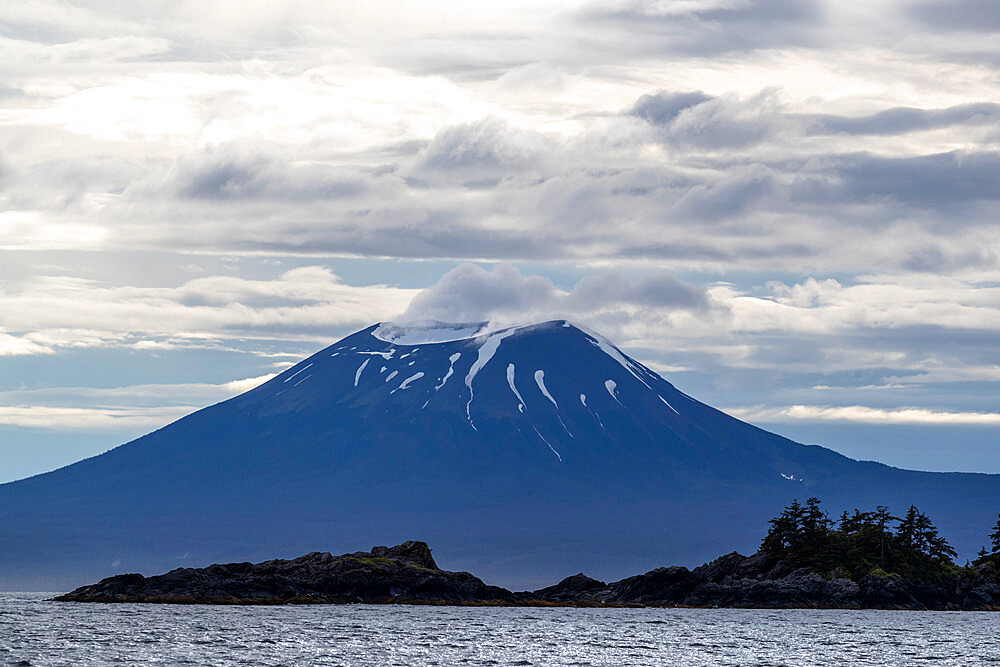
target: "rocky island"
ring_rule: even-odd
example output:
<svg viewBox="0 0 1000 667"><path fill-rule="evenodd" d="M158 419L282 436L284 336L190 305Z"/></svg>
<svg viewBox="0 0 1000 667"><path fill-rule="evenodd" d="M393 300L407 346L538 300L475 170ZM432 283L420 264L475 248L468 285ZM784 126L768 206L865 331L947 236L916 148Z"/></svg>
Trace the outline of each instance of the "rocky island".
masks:
<svg viewBox="0 0 1000 667"><path fill-rule="evenodd" d="M580 573L536 591L515 592L487 584L470 573L440 570L425 542L409 541L393 547L376 546L370 551L333 556L329 553L313 553L294 559L181 568L159 576L117 575L58 597L56 601L239 604L373 603L523 606L645 606L955 610L1000 610L1000 520L993 538L993 553L982 552L976 562L961 568L950 560L954 553L925 516L912 506L905 517L893 517L886 508L841 517L839 529L821 511L815 497L802 505L795 501L772 523L759 551L749 557L733 552L692 570L682 566L664 567L608 584ZM894 532L888 527L893 521L899 524Z"/></svg>
<svg viewBox="0 0 1000 667"><path fill-rule="evenodd" d="M205 568L178 568L160 576L145 577L139 574L116 575L54 599L61 601L237 604L435 602L443 604L482 603L512 604L517 600L510 591L486 584L470 573L445 571L438 568L426 542L408 541L393 547L376 546L369 552L358 552L336 556L329 553L314 552L291 560L278 559L257 563L216 564Z"/></svg>

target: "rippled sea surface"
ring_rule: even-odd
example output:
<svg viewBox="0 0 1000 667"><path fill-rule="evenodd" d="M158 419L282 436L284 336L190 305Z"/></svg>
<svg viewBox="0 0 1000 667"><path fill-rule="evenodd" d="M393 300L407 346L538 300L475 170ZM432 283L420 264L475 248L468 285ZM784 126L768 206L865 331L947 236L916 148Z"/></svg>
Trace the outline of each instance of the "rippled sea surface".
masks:
<svg viewBox="0 0 1000 667"><path fill-rule="evenodd" d="M813 610L484 608L349 605L246 607L57 603L44 600L52 594L0 594L0 664L25 665L191 664L196 665L661 665L967 665L1000 663L1000 614L968 612L820 611Z"/></svg>

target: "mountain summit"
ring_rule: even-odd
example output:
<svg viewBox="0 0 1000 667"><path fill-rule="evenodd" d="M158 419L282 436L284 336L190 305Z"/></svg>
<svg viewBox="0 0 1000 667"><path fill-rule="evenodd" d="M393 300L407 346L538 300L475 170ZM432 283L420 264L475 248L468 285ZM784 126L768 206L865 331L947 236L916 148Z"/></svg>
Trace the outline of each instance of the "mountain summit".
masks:
<svg viewBox="0 0 1000 667"><path fill-rule="evenodd" d="M479 571L488 581L528 589L570 571L585 570L608 580L668 562L697 563L723 550L755 550L768 518L794 498L817 496L838 510L884 504L900 511L912 502L931 515L964 556L979 548L1000 502L1000 476L913 472L852 460L821 447L801 445L744 423L693 399L595 333L565 321L552 321L491 331L484 323L376 324L343 339L253 390L195 413L107 453L46 474L0 486L0 588L59 590L122 571L156 571L223 560L259 560L313 551L335 551L359 543L394 543L414 534L424 536L439 548L438 559L449 568Z"/></svg>

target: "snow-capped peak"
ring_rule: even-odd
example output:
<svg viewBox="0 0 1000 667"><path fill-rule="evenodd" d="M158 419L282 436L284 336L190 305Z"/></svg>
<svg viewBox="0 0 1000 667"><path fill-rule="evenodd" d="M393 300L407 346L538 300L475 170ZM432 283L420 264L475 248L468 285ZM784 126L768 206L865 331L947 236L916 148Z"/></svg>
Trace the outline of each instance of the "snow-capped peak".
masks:
<svg viewBox="0 0 1000 667"><path fill-rule="evenodd" d="M430 320L404 323L383 322L372 332L372 336L382 341L400 345L415 345L447 342L471 338L488 333L488 322L466 323L448 323Z"/></svg>
<svg viewBox="0 0 1000 667"><path fill-rule="evenodd" d="M489 336L501 332L512 332L541 325L557 323L566 328L576 328L600 341L607 341L603 337L580 325L564 320L556 320L528 323L492 322L476 322L454 323L431 320L408 322L381 322L370 334L378 340L396 345L411 346L423 344L441 343Z"/></svg>

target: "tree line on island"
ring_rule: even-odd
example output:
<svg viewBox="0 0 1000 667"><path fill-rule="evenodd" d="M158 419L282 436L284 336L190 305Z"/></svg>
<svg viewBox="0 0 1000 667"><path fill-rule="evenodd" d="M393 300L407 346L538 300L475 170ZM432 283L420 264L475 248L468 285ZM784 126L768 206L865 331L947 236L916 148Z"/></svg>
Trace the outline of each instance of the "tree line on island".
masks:
<svg viewBox="0 0 1000 667"><path fill-rule="evenodd" d="M871 574L884 576L894 574L909 580L933 580L955 572L958 568L953 559L957 557L957 552L940 533L929 517L912 504L902 517L893 515L887 506L878 505L874 511L844 511L835 522L821 508L821 501L813 496L802 503L796 499L778 516L769 521L770 527L759 550L797 568L808 568L814 571L857 581ZM1000 570L1000 514L997 523L989 537L992 548L989 552L984 546L976 560L966 566L990 565Z"/></svg>

